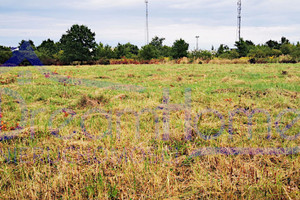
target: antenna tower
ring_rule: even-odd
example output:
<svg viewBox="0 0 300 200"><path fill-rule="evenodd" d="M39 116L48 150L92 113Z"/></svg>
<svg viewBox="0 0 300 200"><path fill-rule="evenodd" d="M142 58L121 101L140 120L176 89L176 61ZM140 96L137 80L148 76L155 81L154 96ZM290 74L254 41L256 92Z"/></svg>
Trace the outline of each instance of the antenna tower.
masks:
<svg viewBox="0 0 300 200"><path fill-rule="evenodd" d="M238 0L238 4L237 2L238 8L237 7L238 14L238 18L237 16L238 20L238 38L240 42L241 36L241 21L242 17L241 13L242 9L242 4L241 0Z"/></svg>
<svg viewBox="0 0 300 200"><path fill-rule="evenodd" d="M145 0L146 6L146 44L149 44L149 27L148 20L149 16L148 7L148 0Z"/></svg>

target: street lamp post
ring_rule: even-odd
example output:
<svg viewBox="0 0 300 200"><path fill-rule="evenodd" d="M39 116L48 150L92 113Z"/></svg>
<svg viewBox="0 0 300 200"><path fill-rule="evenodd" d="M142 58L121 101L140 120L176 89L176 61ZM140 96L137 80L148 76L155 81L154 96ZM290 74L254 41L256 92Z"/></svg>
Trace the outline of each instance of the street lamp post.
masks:
<svg viewBox="0 0 300 200"><path fill-rule="evenodd" d="M198 42L199 36L196 36L196 49L198 52Z"/></svg>

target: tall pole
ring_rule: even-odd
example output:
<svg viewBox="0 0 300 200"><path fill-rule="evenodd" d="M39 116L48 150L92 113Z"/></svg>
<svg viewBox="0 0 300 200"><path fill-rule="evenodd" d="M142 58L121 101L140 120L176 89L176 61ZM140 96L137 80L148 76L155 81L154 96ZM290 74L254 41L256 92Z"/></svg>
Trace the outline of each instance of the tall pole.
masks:
<svg viewBox="0 0 300 200"><path fill-rule="evenodd" d="M199 36L196 36L196 49L198 52L198 42Z"/></svg>
<svg viewBox="0 0 300 200"><path fill-rule="evenodd" d="M146 6L146 44L149 44L149 27L148 20L149 16L148 9L148 0L145 0Z"/></svg>
<svg viewBox="0 0 300 200"><path fill-rule="evenodd" d="M237 2L238 8L238 38L240 42L241 36L241 18L242 18L241 14L242 8L242 4L241 0L238 0L238 4Z"/></svg>

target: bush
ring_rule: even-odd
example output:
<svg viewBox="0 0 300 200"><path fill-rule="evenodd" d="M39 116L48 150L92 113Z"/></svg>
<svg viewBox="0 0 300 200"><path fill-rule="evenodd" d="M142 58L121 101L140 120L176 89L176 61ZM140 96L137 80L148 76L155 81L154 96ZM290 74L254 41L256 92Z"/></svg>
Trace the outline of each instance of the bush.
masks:
<svg viewBox="0 0 300 200"><path fill-rule="evenodd" d="M154 58L158 58L159 54L158 50L152 45L150 44L148 45L146 45L142 47L139 53L139 58L145 60L150 60Z"/></svg>
<svg viewBox="0 0 300 200"><path fill-rule="evenodd" d="M172 50L172 54L173 58L177 59L180 58L186 57L188 56L188 52L189 44L187 43L182 39L178 40L177 40L173 43Z"/></svg>
<svg viewBox="0 0 300 200"><path fill-rule="evenodd" d="M230 51L227 51L223 53L218 56L219 58L228 59L235 59L239 58L239 54L236 49L234 49Z"/></svg>
<svg viewBox="0 0 300 200"><path fill-rule="evenodd" d="M211 52L206 50L202 50L198 51L197 50L193 51L188 55L190 59L194 59L195 61L195 59L210 60L214 57L213 56Z"/></svg>
<svg viewBox="0 0 300 200"><path fill-rule="evenodd" d="M296 49L295 47L291 53L292 59L297 62L299 62L300 60L300 45L298 46L297 44Z"/></svg>
<svg viewBox="0 0 300 200"><path fill-rule="evenodd" d="M12 52L11 51L3 50L4 51L0 50L0 64L4 64L5 62L11 58L12 54Z"/></svg>

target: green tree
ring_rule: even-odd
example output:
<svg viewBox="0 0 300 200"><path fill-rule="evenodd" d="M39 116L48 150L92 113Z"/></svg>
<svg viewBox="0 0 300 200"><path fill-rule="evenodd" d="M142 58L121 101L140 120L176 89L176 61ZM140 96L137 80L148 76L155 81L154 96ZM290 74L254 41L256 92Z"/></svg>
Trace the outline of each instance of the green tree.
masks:
<svg viewBox="0 0 300 200"><path fill-rule="evenodd" d="M292 44L288 43L283 43L285 44L282 44L280 49L283 54L286 55L290 54L293 50L294 46Z"/></svg>
<svg viewBox="0 0 300 200"><path fill-rule="evenodd" d="M29 42L30 45L34 51L37 49L33 41L32 40L28 40L28 41L23 40L20 42L18 47L20 48L24 43L25 42ZM29 49L28 48L28 50L29 50Z"/></svg>
<svg viewBox="0 0 300 200"><path fill-rule="evenodd" d="M155 48L157 52L157 56L156 58L170 57L172 55L171 48L165 45L163 45L163 40L164 42L165 38L160 38L157 36L155 36L149 44L150 45L151 45Z"/></svg>
<svg viewBox="0 0 300 200"><path fill-rule="evenodd" d="M195 50L191 52L188 57L192 59L197 59L199 58L203 60L208 60L212 59L213 55L211 51L205 50Z"/></svg>
<svg viewBox="0 0 300 200"><path fill-rule="evenodd" d="M12 55L12 52L10 48L9 47L1 46L0 44L0 64L4 64Z"/></svg>
<svg viewBox="0 0 300 200"><path fill-rule="evenodd" d="M271 52L271 56L280 57L278 56L282 55L282 52L278 49L272 49Z"/></svg>
<svg viewBox="0 0 300 200"><path fill-rule="evenodd" d="M159 52L158 51L154 46L149 44L150 45L146 45L142 47L139 53L139 57L142 59L146 60L150 60L154 58L157 58L159 56Z"/></svg>
<svg viewBox="0 0 300 200"><path fill-rule="evenodd" d="M189 44L184 41L183 39L178 39L180 40L176 40L173 44L172 49L172 56L176 59L184 57L187 57L188 56L188 52Z"/></svg>
<svg viewBox="0 0 300 200"><path fill-rule="evenodd" d="M217 52L217 56L219 56L229 51L229 47L227 45L221 44L218 49Z"/></svg>
<svg viewBox="0 0 300 200"><path fill-rule="evenodd" d="M53 58L55 54L57 54L59 51L59 44L55 43L53 40L49 39L48 40L44 40L37 48L38 51L42 53L51 58Z"/></svg>
<svg viewBox="0 0 300 200"><path fill-rule="evenodd" d="M276 41L272 40L268 40L270 41L267 41L265 45L272 49L280 49L280 44Z"/></svg>
<svg viewBox="0 0 300 200"><path fill-rule="evenodd" d="M285 37L282 37L281 40L281 45L286 44L290 44L289 40Z"/></svg>
<svg viewBox="0 0 300 200"><path fill-rule="evenodd" d="M291 55L294 61L295 60L296 62L300 62L300 44L297 44L293 50L292 49Z"/></svg>
<svg viewBox="0 0 300 200"><path fill-rule="evenodd" d="M116 55L117 58L121 58L124 57L129 58L133 58L137 57L137 56L139 52L139 48L135 45L132 44L128 42L129 43L123 44L118 43L118 44L114 51Z"/></svg>
<svg viewBox="0 0 300 200"><path fill-rule="evenodd" d="M164 38L160 38L157 36L155 36L149 44L153 46L159 50L163 47L163 41L166 39Z"/></svg>
<svg viewBox="0 0 300 200"><path fill-rule="evenodd" d="M62 51L63 49L63 60L70 63L70 62L75 61L88 61L94 59L94 58L96 51L95 33L90 30L87 26L81 25L75 24L77 25L74 25L64 34L60 40Z"/></svg>
<svg viewBox="0 0 300 200"><path fill-rule="evenodd" d="M236 40L235 45L237 48L237 52L238 52L240 57L246 57L249 52L250 52L251 48L255 47L254 43L253 42L248 40L244 41L242 37L239 42L238 40L237 42Z"/></svg>
<svg viewBox="0 0 300 200"><path fill-rule="evenodd" d="M224 53L218 56L219 58L228 59L234 59L239 58L239 54L236 49L232 49L232 50L224 52Z"/></svg>
<svg viewBox="0 0 300 200"><path fill-rule="evenodd" d="M172 47L171 47L164 45L162 48L160 54L159 52L160 56L158 57L171 57L172 55Z"/></svg>
<svg viewBox="0 0 300 200"><path fill-rule="evenodd" d="M249 57L256 58L266 58L268 53L268 51L270 51L269 47L264 48L258 45L259 46L256 46L251 49L250 50L247 56ZM266 49L267 48L269 49Z"/></svg>
<svg viewBox="0 0 300 200"><path fill-rule="evenodd" d="M100 42L98 46L97 44L96 55L96 59L111 59L116 58L116 55L111 46L107 45L104 46L103 43Z"/></svg>

